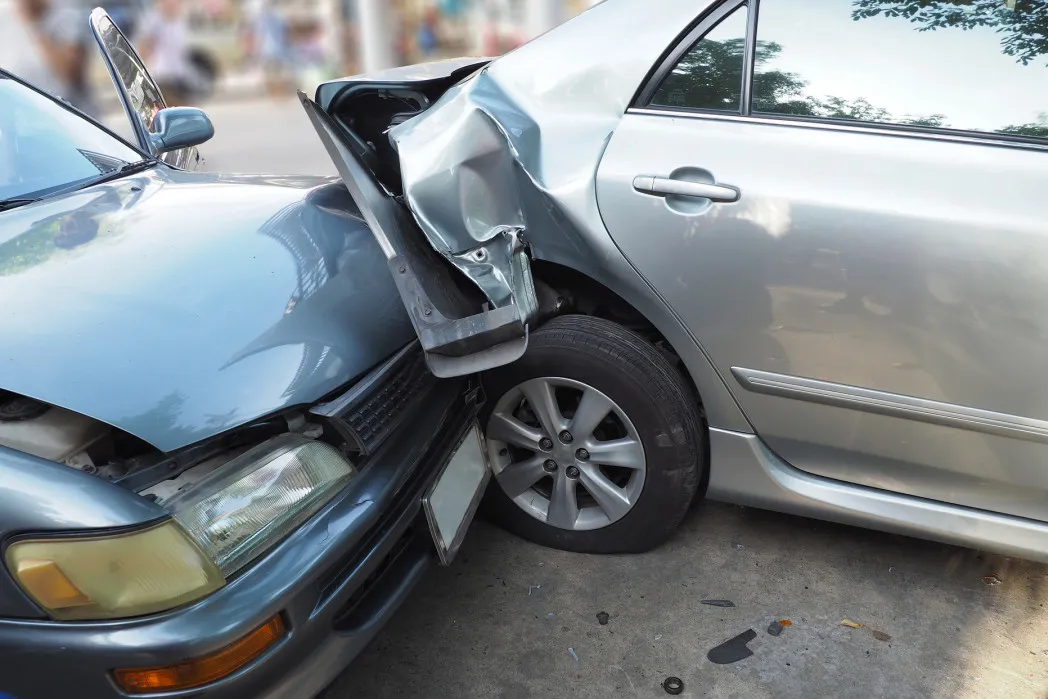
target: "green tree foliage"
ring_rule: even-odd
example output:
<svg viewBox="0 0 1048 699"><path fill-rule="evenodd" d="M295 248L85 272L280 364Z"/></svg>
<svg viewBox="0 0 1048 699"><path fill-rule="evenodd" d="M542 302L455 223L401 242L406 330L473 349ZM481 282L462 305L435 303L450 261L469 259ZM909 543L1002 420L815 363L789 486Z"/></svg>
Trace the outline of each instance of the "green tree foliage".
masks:
<svg viewBox="0 0 1048 699"><path fill-rule="evenodd" d="M919 31L931 31L950 27L968 30L980 27L993 27L1002 37L1003 52L1025 65L1048 54L1048 3L1044 0L854 0L853 19L858 20L879 16L904 18L919 26Z"/></svg>
<svg viewBox="0 0 1048 699"><path fill-rule="evenodd" d="M706 38L685 55L657 92L653 100L657 105L735 111L741 107L742 72L745 43L741 38L717 42ZM782 54L782 47L779 43L759 41L756 48L756 67L753 86L754 109L759 112L828 118L889 122L926 126L943 126L945 119L944 115L894 117L885 109L876 106L861 98L852 100L831 96L820 99L802 95L808 83L795 73L767 69L767 65Z"/></svg>
<svg viewBox="0 0 1048 699"><path fill-rule="evenodd" d="M1000 133L1013 135L1048 139L1048 113L1041 113L1037 122L1021 125L1017 125L1009 126L1000 130Z"/></svg>
<svg viewBox="0 0 1048 699"><path fill-rule="evenodd" d="M1007 9L1004 0L855 0L853 18L857 21L874 16L903 17L920 24L919 31L927 31L952 26L967 30L980 26L994 26L1004 34L1004 51L1025 64L1037 56L1048 53L1048 0L1028 1L1016 0L1014 11ZM768 69L783 52L783 47L776 42L757 41L753 84L753 108L754 112L941 128L962 128L966 125L950 124L944 114L897 116L863 98L847 99L837 96L816 97L805 93L808 83L797 73ZM745 43L743 39L716 41L707 38L699 42L684 56L656 93L652 103L664 106L733 111L740 110ZM998 130L1002 134L1048 138L1048 113L1034 123L1009 126Z"/></svg>
<svg viewBox="0 0 1048 699"><path fill-rule="evenodd" d="M743 39L720 41L703 39L686 54L660 87L653 100L655 104L707 109L738 110L741 104L742 74L745 43ZM764 109L759 105L771 105L789 102L789 98L800 94L807 84L795 74L781 71L762 70L763 66L780 55L783 49L779 43L759 41L756 48L756 64L759 72L754 76L754 100L759 109Z"/></svg>

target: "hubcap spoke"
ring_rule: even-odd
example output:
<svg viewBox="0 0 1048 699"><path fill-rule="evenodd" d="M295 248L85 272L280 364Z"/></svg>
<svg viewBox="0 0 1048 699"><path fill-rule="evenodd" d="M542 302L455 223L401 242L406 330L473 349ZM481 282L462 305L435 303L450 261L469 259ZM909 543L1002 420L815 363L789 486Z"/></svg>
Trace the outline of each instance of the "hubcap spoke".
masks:
<svg viewBox="0 0 1048 699"><path fill-rule="evenodd" d="M585 440L590 438L597 427L614 407L610 400L595 390L589 389L584 392L576 412L571 423L570 430L575 440Z"/></svg>
<svg viewBox="0 0 1048 699"><path fill-rule="evenodd" d="M496 476L499 484L510 498L514 498L522 494L547 475L543 468L544 458L538 455L528 460L510 464Z"/></svg>
<svg viewBox="0 0 1048 699"><path fill-rule="evenodd" d="M590 440L587 445L592 463L608 466L617 466L643 471L645 462L643 448L639 441L628 437L622 439L606 441Z"/></svg>
<svg viewBox="0 0 1048 699"><path fill-rule="evenodd" d="M548 435L554 438L566 427L565 421L557 404L553 386L545 380L540 379L529 382L520 386L522 391L536 417L540 422Z"/></svg>
<svg viewBox="0 0 1048 699"><path fill-rule="evenodd" d="M580 478L583 485L612 522L623 516L628 512L632 504L624 491L618 487L600 472L599 468L591 465L586 465L580 468Z"/></svg>
<svg viewBox="0 0 1048 699"><path fill-rule="evenodd" d="M504 393L496 402L486 427L495 479L504 493L527 514L550 526L569 531L595 531L621 520L631 511L645 491L646 471L645 450L637 429L630 417L617 403L598 388L568 377L545 376L524 381ZM570 417L562 413L557 398L576 406Z"/></svg>
<svg viewBox="0 0 1048 699"><path fill-rule="evenodd" d="M493 413L488 425L488 437L493 440L503 442L535 452L540 451L540 441L542 434L540 430L529 426L511 416L501 413Z"/></svg>
<svg viewBox="0 0 1048 699"><path fill-rule="evenodd" d="M552 525L567 529L573 529L579 514L576 497L576 480L569 478L561 473L555 479L552 495L547 515L547 522Z"/></svg>

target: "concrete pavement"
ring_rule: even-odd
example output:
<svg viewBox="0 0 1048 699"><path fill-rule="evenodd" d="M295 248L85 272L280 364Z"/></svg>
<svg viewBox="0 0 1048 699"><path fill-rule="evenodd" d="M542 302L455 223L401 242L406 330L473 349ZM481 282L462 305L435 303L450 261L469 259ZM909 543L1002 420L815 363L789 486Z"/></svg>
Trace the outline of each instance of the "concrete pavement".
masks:
<svg viewBox="0 0 1048 699"><path fill-rule="evenodd" d="M222 102L203 106L213 122L216 134L213 140L201 146L200 150L205 159L205 169L210 171L276 174L300 174L337 175L336 171L297 98L268 99L263 97L255 100Z"/></svg>
<svg viewBox="0 0 1048 699"><path fill-rule="evenodd" d="M671 675L684 679L683 697L997 697L1046 699L1048 689L1048 566L963 549L762 511L709 503L698 506L666 547L641 556L596 557L545 550L512 537L481 521L474 525L454 566L433 572L366 653L323 694L324 699L367 697L666 697L661 682ZM298 103L290 99L222 105L209 109L217 130L214 141L202 147L209 170L334 175L334 170ZM730 665L714 665L705 658L710 648L749 629L758 634L748 645L755 655ZM766 633L769 622L787 618L793 623L777 638ZM702 599L729 599L735 608L705 607ZM839 625L844 618L864 624L858 630ZM997 574L1001 584L987 585L982 577ZM598 623L599 611L611 616L606 627Z"/></svg>
<svg viewBox="0 0 1048 699"><path fill-rule="evenodd" d="M684 679L684 697L1048 697L1048 567L953 547L758 510L708 503L694 510L668 545L646 555L603 557L553 552L525 543L482 522L475 524L454 566L434 572L362 657L327 690L322 699L366 697L666 697L661 684L668 675ZM758 633L749 646L755 655L730 665L714 665L705 658L709 649L749 629ZM793 622L778 638L767 634L768 623L782 618ZM737 606L727 609L700 604L703 599L729 599ZM981 578L995 572L1002 583L988 586ZM857 630L839 625L846 618L864 625ZM611 615L606 627L598 623L599 612Z"/></svg>

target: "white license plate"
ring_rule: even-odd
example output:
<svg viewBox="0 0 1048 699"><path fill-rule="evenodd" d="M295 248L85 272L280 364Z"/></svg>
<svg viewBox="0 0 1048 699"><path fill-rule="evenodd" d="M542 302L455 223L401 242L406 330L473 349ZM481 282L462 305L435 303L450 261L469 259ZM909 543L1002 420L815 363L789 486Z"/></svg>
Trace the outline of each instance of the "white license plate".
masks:
<svg viewBox="0 0 1048 699"><path fill-rule="evenodd" d="M441 565L449 565L460 547L490 478L491 472L479 427L474 425L458 446L435 483L423 498L423 505Z"/></svg>

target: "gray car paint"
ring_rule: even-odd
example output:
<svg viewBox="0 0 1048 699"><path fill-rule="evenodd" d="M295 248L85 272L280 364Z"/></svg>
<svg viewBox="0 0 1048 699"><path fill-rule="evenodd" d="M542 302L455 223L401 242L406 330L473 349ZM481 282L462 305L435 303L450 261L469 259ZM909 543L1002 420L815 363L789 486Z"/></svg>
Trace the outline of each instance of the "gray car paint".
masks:
<svg viewBox="0 0 1048 699"><path fill-rule="evenodd" d="M479 278L490 273L489 265L475 265L468 254L483 246L495 245L522 227L533 257L570 267L600 282L635 306L667 338L683 361L701 393L709 423L741 432L751 429L722 378L715 371L692 332L629 263L606 232L595 198L595 168L616 126L653 61L703 6L667 0L641 3L607 1L481 70L475 77L450 90L433 108L389 132L399 152L407 202L432 245L488 293L493 305L506 300ZM330 100L330 89L318 89L318 101ZM601 55L601 61L579 61L579 56ZM503 278L514 280L513 270L505 270ZM373 82L385 82L385 74L377 74Z"/></svg>
<svg viewBox="0 0 1048 699"><path fill-rule="evenodd" d="M111 679L112 668L167 666L208 655L240 639L279 612L289 629L284 639L247 666L204 687L161 695L223 699L312 697L329 684L381 629L435 560L428 531L416 529L423 494L435 481L460 441L475 421L475 404L465 397L467 380L444 381L411 412L404 431L414 438L388 440L374 453L368 466L315 515L221 588L198 602L170 612L143 617L95 622L57 623L48 619L0 619L0 687L16 697L73 697L87 699L126 697ZM40 481L64 468L69 475L52 481L59 485L80 479L97 483L97 491L85 485L39 500L49 505L71 493L96 497L100 504L83 506L93 522L122 521L134 510L107 512L108 504L118 508L117 496L148 502L101 480L59 465L41 469Z"/></svg>
<svg viewBox="0 0 1048 699"><path fill-rule="evenodd" d="M820 477L795 468L781 459L755 435L710 429L711 460L719 469L715 478L711 478L708 498L774 510L998 552L1006 555L1048 562L1048 525L1042 522L933 501Z"/></svg>
<svg viewBox="0 0 1048 699"><path fill-rule="evenodd" d="M313 403L361 374L414 338L379 248L340 183L318 177L226 176L183 172L161 165L140 174L0 214L0 357L0 387L78 412L121 428L168 452L288 407Z"/></svg>
<svg viewBox="0 0 1048 699"><path fill-rule="evenodd" d="M976 421L939 425L924 421L917 400L936 401L957 412L991 411L1017 421L1048 418L1048 397L1035 377L1048 374L1048 275L1048 242L1042 193L1048 190L1048 147L938 139L865 129L818 129L769 120L716 119L649 112L625 115L604 157L598 177L598 198L612 237L691 328L701 329L703 343L721 373L734 367L822 381L909 397L910 411L874 415L870 403L844 406L820 400L822 389L781 394L736 389L736 395L758 433L786 462L812 473L886 490L1040 520L1048 519L1048 446L1018 438L974 432ZM743 195L737 204L714 203L698 213L685 212L667 201L633 191L637 174L667 175L687 167L707 170L717 181L738 187ZM986 197L986 182L1008 182Z"/></svg>
<svg viewBox="0 0 1048 699"><path fill-rule="evenodd" d="M166 517L167 513L163 508L126 490L114 487L104 480L65 466L0 446L0 542L6 542L9 537L25 532L39 533L116 529L139 525ZM0 619L7 617L45 618L43 612L25 596L4 567L0 571Z"/></svg>
<svg viewBox="0 0 1048 699"><path fill-rule="evenodd" d="M843 497L866 486L896 493L888 510L857 497L849 521L883 528L920 510L925 498L948 503L914 519L910 532L979 546L993 543L979 528L990 523L1002 550L1014 545L1028 556L1048 556L1048 539L1029 547L1029 521L1007 515L1045 519L1048 489L1043 444L1001 436L745 390L731 373L732 367L837 381L844 391L866 388L950 405L961 413L996 412L1015 422L1044 419L1048 405L1032 376L1044 374L1045 305L1043 211L1037 210L1046 180L1043 151L961 138L920 139L851 127L814 130L744 119L728 123L626 113L649 72L714 2L609 0L483 69L476 77L450 90L434 108L389 132L399 153L407 202L432 246L476 281L467 255L509 229L520 230L534 257L569 266L607 285L645 314L679 352L703 399L710 427L736 434L751 432L750 423L783 456L782 467L799 477L806 468L823 487L802 498L803 478L771 478L757 450L735 449L713 458L709 492L736 501L751 500L734 475L751 474L762 505L828 517L822 498ZM717 183L741 189L741 202L674 212L665 200L634 192L635 177L667 177L679 167L709 168ZM844 297L847 266L861 266L876 306L833 317L820 306ZM842 226L852 229L841 241L826 237ZM987 196L986 182L1009 182Z"/></svg>

